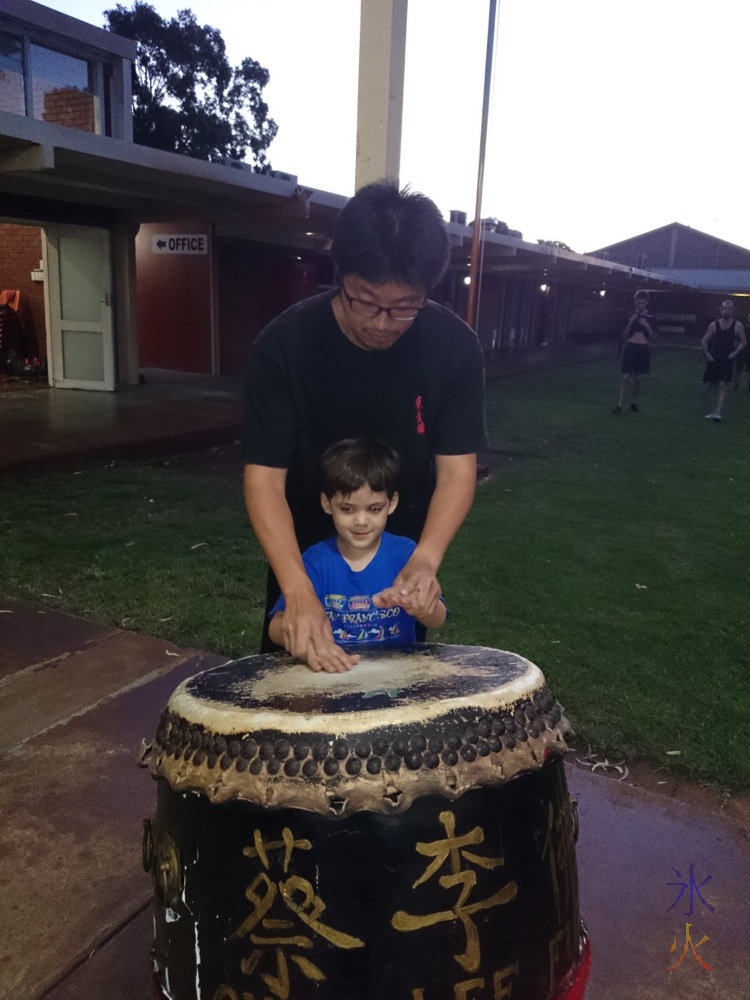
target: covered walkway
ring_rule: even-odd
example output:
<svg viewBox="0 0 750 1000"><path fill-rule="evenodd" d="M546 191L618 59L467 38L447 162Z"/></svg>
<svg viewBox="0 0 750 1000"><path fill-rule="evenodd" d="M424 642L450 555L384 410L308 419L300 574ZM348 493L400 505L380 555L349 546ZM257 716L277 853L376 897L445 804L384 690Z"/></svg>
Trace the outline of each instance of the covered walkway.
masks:
<svg viewBox="0 0 750 1000"><path fill-rule="evenodd" d="M41 470L86 458L144 457L233 441L240 433L242 409L242 379L167 372L151 369L144 372L142 384L131 386L121 385L116 393L79 390L55 389L42 385L13 384L0 393L0 475L23 467Z"/></svg>

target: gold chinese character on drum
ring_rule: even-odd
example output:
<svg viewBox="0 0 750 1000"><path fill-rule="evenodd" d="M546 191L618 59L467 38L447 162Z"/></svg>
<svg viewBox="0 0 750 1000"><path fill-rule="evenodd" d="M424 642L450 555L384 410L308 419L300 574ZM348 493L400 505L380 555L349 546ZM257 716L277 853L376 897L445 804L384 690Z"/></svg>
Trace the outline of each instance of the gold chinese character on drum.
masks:
<svg viewBox="0 0 750 1000"><path fill-rule="evenodd" d="M569 727L539 668L517 654L480 647L415 644L380 655L368 652L349 674L316 674L285 654L249 657L194 676L175 689L144 760L158 784L156 813L144 830L144 865L154 884L155 935L153 953L155 995L173 1000L450 1000L457 997L574 1000L583 996L589 961L588 940L579 915L575 844L577 824L562 765Z"/></svg>

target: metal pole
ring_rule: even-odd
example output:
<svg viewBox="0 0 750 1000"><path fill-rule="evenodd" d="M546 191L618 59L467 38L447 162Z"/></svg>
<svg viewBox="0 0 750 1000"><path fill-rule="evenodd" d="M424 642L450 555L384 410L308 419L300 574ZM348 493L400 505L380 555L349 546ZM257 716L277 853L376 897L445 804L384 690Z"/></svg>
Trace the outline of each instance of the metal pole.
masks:
<svg viewBox="0 0 750 1000"><path fill-rule="evenodd" d="M480 143L475 215L469 271L470 281L466 315L466 323L473 328L476 322L476 316L480 273L479 258L479 250L482 226L481 217L485 156L489 111L497 0L490 0L483 103Z"/></svg>

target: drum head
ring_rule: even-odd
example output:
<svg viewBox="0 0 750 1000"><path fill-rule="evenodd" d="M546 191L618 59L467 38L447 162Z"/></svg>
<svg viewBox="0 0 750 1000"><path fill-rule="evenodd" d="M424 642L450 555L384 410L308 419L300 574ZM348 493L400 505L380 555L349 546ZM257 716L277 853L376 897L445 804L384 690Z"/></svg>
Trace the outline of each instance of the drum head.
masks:
<svg viewBox="0 0 750 1000"><path fill-rule="evenodd" d="M454 799L470 788L503 782L521 771L539 767L550 751L565 752L564 734L569 727L536 665L514 653L481 647L414 643L382 654L363 649L361 662L348 673L316 673L286 654L247 657L198 674L182 683L173 693L146 761L155 776L166 778L175 790L198 790L217 802L239 797L270 807L292 806L339 815L362 809L390 812L405 810L418 796L438 793Z"/></svg>

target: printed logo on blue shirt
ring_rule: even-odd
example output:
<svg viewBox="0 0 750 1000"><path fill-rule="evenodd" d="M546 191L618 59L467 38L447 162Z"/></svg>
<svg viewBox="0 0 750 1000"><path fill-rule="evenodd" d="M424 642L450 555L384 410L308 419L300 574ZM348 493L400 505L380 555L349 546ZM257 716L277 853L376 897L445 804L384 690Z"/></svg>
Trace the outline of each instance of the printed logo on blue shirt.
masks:
<svg viewBox="0 0 750 1000"><path fill-rule="evenodd" d="M348 609L351 611L366 611L370 609L371 605L371 599L370 595L360 595L349 598Z"/></svg>

